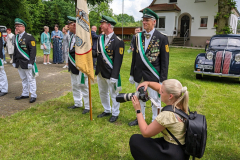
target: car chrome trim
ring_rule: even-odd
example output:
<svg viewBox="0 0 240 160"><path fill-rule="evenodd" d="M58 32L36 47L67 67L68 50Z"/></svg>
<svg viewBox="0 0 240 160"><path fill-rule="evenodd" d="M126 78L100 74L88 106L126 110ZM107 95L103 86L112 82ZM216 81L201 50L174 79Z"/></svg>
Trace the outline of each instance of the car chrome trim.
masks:
<svg viewBox="0 0 240 160"><path fill-rule="evenodd" d="M207 72L198 71L194 71L194 73L204 75L208 75L220 77L236 78L240 78L240 75L228 74L217 73Z"/></svg>

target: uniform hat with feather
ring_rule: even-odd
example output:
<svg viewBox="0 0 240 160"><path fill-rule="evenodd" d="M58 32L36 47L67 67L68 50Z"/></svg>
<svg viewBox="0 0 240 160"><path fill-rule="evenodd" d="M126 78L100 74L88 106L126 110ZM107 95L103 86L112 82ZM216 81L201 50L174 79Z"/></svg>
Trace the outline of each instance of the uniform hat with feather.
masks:
<svg viewBox="0 0 240 160"><path fill-rule="evenodd" d="M158 18L159 20L159 17L155 12L148 8L145 8L143 11L143 17L141 18L153 18L157 20Z"/></svg>

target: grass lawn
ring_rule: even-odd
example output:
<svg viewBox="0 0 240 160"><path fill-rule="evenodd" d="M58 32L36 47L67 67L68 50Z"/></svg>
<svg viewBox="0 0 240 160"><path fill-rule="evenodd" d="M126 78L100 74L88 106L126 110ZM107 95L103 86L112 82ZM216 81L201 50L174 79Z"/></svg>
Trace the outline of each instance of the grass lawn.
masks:
<svg viewBox="0 0 240 160"><path fill-rule="evenodd" d="M89 115L82 115L83 108L74 110L70 110L66 107L73 105L72 92L66 95L46 102L10 116L0 118L0 159L87 159L104 159L114 160L116 159L129 160L133 159L129 149L129 139L132 134L136 133L140 133L138 126L132 127L128 127L128 123L136 117L131 102L121 103L119 119L114 123L107 122L110 117L98 118L96 116L104 111L100 101L97 84L92 84L92 90L93 112L93 121L89 121ZM202 80L196 80L193 72L193 68L196 55L205 50L200 50L177 48L170 48L170 57L169 74L168 78L173 78L177 79L185 86L187 86L190 96L190 110L196 110L202 114L206 115L208 127L208 134L206 150L204 155L203 160L236 160L240 159L240 122L239 118L240 110L239 106L240 92L240 85L237 81L217 78L205 78ZM121 68L122 88L122 92L135 92L135 87L128 82L131 62L131 55L126 52L128 46L126 46L123 64ZM151 109L146 107L146 122L151 123ZM38 51L38 55L42 54L38 44ZM163 136L160 134L155 137Z"/></svg>

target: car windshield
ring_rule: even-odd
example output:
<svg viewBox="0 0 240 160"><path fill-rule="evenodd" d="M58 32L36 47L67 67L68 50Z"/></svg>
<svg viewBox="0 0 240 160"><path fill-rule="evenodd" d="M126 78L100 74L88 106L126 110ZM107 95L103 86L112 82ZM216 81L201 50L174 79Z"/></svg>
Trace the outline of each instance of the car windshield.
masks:
<svg viewBox="0 0 240 160"><path fill-rule="evenodd" d="M240 47L240 38L234 37L223 37L219 38L216 38L211 40L210 45L211 47L216 48L233 48Z"/></svg>

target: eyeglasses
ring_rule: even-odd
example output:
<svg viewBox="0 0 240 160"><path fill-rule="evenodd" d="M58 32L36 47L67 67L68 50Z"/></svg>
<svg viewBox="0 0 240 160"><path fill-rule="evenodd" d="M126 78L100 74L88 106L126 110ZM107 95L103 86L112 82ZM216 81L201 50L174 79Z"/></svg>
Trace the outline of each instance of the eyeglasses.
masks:
<svg viewBox="0 0 240 160"><path fill-rule="evenodd" d="M16 25L15 28L23 27L23 25Z"/></svg>

